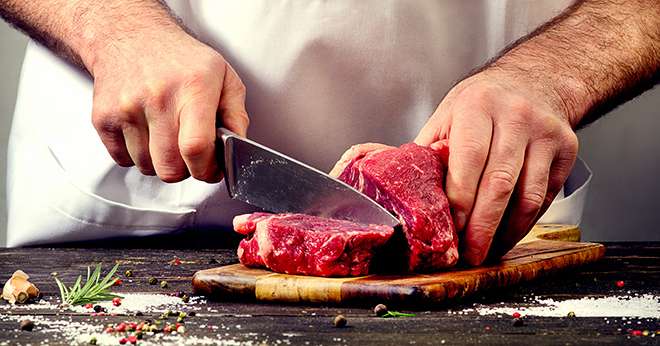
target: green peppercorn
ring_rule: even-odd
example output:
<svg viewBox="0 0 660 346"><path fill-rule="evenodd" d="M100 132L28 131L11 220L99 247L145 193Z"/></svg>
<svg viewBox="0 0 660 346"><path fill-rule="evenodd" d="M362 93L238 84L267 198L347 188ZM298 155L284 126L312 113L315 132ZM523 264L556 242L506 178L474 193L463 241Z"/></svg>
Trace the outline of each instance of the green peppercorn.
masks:
<svg viewBox="0 0 660 346"><path fill-rule="evenodd" d="M132 277L133 275L132 269L131 271L130 269L125 271L125 276L128 277Z"/></svg>
<svg viewBox="0 0 660 346"><path fill-rule="evenodd" d="M187 317L187 314L184 312L179 312L178 316L179 318L183 318Z"/></svg>
<svg viewBox="0 0 660 346"><path fill-rule="evenodd" d="M168 287L168 282L164 280L160 282L160 287L163 288L163 289Z"/></svg>
<svg viewBox="0 0 660 346"><path fill-rule="evenodd" d="M89 341L90 346L91 345L95 345L97 344L97 340L96 337L91 337Z"/></svg>
<svg viewBox="0 0 660 346"><path fill-rule="evenodd" d="M376 316L381 317L387 314L388 310L387 306L383 304L379 304L375 306L373 311Z"/></svg>
<svg viewBox="0 0 660 346"><path fill-rule="evenodd" d="M151 277L148 279L148 283L151 285L155 285L159 282L158 281L155 277Z"/></svg>
<svg viewBox="0 0 660 346"><path fill-rule="evenodd" d="M334 318L333 323L333 325L337 328L342 328L346 326L347 324L347 319L342 315L338 315Z"/></svg>
<svg viewBox="0 0 660 346"><path fill-rule="evenodd" d="M184 320L184 318L180 317L178 317L176 321L178 323L182 323Z"/></svg>
<svg viewBox="0 0 660 346"><path fill-rule="evenodd" d="M187 303L189 302L189 296L184 294L181 298L182 300L182 302Z"/></svg>
<svg viewBox="0 0 660 346"><path fill-rule="evenodd" d="M175 315L173 314L175 313L170 310L166 310L163 314L163 316L167 317L166 318Z"/></svg>
<svg viewBox="0 0 660 346"><path fill-rule="evenodd" d="M568 311L567 317L570 318L575 318L576 316L575 312L571 311L569 313Z"/></svg>

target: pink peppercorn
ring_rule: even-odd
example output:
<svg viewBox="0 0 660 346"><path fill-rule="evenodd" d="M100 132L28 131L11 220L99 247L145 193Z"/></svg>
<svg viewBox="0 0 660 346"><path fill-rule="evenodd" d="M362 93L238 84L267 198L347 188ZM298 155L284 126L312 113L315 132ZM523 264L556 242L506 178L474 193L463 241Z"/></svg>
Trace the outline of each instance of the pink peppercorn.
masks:
<svg viewBox="0 0 660 346"><path fill-rule="evenodd" d="M615 283L617 287L621 288L625 286L625 282L622 280L617 280L619 281L615 281L617 282Z"/></svg>
<svg viewBox="0 0 660 346"><path fill-rule="evenodd" d="M120 340L119 338L119 343L123 345L124 344L126 344L128 340L125 338L121 338Z"/></svg>
<svg viewBox="0 0 660 346"><path fill-rule="evenodd" d="M522 315L518 312L514 312L512 315L513 318L520 318L521 316Z"/></svg>
<svg viewBox="0 0 660 346"><path fill-rule="evenodd" d="M115 306L120 306L121 304L121 299L118 297L116 297L112 299L112 304Z"/></svg>

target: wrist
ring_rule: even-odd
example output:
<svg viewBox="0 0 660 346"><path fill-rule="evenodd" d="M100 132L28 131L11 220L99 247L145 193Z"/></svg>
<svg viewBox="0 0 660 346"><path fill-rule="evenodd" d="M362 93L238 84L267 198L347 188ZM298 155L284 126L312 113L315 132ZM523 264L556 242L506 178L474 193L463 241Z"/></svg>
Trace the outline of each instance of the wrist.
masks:
<svg viewBox="0 0 660 346"><path fill-rule="evenodd" d="M582 117L592 105L591 94L586 84L576 77L560 71L550 71L547 66L527 64L522 66L506 61L505 56L484 70L483 73L497 80L504 80L508 84L538 101L546 103L555 113L569 124L573 129L577 128Z"/></svg>
<svg viewBox="0 0 660 346"><path fill-rule="evenodd" d="M159 42L164 35L188 35L164 7L156 9L151 8L143 9L139 12L129 13L131 11L113 11L101 6L93 8L87 8L78 15L74 16L73 25L76 30L73 36L72 45L86 68L93 77L96 71L121 56L128 56L132 54L125 54L126 50L141 50L146 44Z"/></svg>

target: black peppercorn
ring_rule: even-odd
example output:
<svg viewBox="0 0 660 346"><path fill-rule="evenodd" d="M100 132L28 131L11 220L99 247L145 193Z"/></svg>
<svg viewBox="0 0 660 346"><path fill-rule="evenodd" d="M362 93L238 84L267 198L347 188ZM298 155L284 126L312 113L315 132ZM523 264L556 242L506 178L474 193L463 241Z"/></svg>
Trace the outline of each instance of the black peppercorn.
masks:
<svg viewBox="0 0 660 346"><path fill-rule="evenodd" d="M575 312L571 311L569 313L568 311L567 317L570 318L575 318L576 316Z"/></svg>
<svg viewBox="0 0 660 346"><path fill-rule="evenodd" d="M128 277L132 277L133 275L132 269L131 271L130 269L125 271L125 276Z"/></svg>
<svg viewBox="0 0 660 346"><path fill-rule="evenodd" d="M27 319L20 321L20 329L24 331L32 331L34 327L34 322L28 319Z"/></svg>
<svg viewBox="0 0 660 346"><path fill-rule="evenodd" d="M182 302L187 303L189 302L189 297L188 295L184 295L181 297L182 301Z"/></svg>
<svg viewBox="0 0 660 346"><path fill-rule="evenodd" d="M168 287L168 282L164 280L160 282L160 287L163 288L163 289Z"/></svg>
<svg viewBox="0 0 660 346"><path fill-rule="evenodd" d="M375 315L379 317L381 317L387 314L388 310L387 306L383 304L379 304L375 306L373 310Z"/></svg>
<svg viewBox="0 0 660 346"><path fill-rule="evenodd" d="M148 279L148 283L151 285L155 285L159 282L158 281L155 277L151 277Z"/></svg>
<svg viewBox="0 0 660 346"><path fill-rule="evenodd" d="M333 323L333 325L338 328L342 328L346 326L347 324L347 319L342 315L338 315L334 318Z"/></svg>
<svg viewBox="0 0 660 346"><path fill-rule="evenodd" d="M520 327L524 325L523 319L521 318L514 318L513 321L513 326L518 327Z"/></svg>
<svg viewBox="0 0 660 346"><path fill-rule="evenodd" d="M93 310L97 313L99 313L103 311L103 307L102 307L99 305L95 305L93 308Z"/></svg>
<svg viewBox="0 0 660 346"><path fill-rule="evenodd" d="M196 312L194 311L190 311L188 314L188 316L194 317L195 315L196 317Z"/></svg>

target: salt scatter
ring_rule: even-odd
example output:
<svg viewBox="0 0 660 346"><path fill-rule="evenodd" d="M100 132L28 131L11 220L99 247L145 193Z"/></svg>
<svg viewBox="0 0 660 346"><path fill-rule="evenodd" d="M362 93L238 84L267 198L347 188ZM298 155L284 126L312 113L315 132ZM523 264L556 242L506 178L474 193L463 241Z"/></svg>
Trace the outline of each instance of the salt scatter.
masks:
<svg viewBox="0 0 660 346"><path fill-rule="evenodd" d="M176 308L188 305L181 300L180 298L163 294L128 293L118 293L122 297L120 306L114 306L111 301L104 301L97 304L107 309L109 313L122 314L130 312L135 312L139 311L144 313L164 311L168 309ZM85 306L71 306L69 309L76 312L83 313L89 313L93 310L83 307Z"/></svg>
<svg viewBox="0 0 660 346"><path fill-rule="evenodd" d="M543 299L537 296L533 301L540 306L496 307L488 307L486 306L477 308L477 312L481 315L504 314L511 315L515 312L530 316L555 317L564 317L571 311L575 313L577 317L626 317L649 318L660 318L660 297L650 294L632 296L588 297L578 299L573 299L558 301L551 299Z"/></svg>

